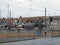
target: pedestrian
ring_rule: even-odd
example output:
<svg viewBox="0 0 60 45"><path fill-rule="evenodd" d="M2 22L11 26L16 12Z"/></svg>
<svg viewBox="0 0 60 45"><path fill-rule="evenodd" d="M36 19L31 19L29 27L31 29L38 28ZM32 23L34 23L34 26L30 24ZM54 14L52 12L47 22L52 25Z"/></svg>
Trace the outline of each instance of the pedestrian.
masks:
<svg viewBox="0 0 60 45"><path fill-rule="evenodd" d="M45 35L46 37L47 33L45 30Z"/></svg>
<svg viewBox="0 0 60 45"><path fill-rule="evenodd" d="M40 17L37 21L37 23L40 34L41 36L42 26L43 22L41 18Z"/></svg>
<svg viewBox="0 0 60 45"><path fill-rule="evenodd" d="M34 27L35 35L35 37L38 37L40 33L39 34L39 30L38 27Z"/></svg>

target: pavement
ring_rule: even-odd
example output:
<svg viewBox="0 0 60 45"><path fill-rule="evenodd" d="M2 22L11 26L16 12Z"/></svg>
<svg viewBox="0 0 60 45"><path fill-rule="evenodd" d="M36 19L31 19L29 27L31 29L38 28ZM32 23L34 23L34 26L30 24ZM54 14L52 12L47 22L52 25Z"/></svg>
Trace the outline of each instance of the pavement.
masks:
<svg viewBox="0 0 60 45"><path fill-rule="evenodd" d="M13 42L22 41L29 40L33 40L35 38L33 37L12 37L8 38L0 38L0 44L3 43Z"/></svg>
<svg viewBox="0 0 60 45"><path fill-rule="evenodd" d="M33 40L22 41L18 42L14 42L1 44L0 45L60 45L60 37L52 38L44 37L46 38L42 38Z"/></svg>

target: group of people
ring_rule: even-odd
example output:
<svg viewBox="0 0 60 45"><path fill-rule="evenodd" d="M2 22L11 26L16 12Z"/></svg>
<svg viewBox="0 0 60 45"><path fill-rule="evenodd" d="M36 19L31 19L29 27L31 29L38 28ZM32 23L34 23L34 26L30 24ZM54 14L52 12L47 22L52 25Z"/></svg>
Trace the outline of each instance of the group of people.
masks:
<svg viewBox="0 0 60 45"><path fill-rule="evenodd" d="M29 31L29 30L34 31L35 31L36 36L37 35L41 34L41 32L44 26L45 26L44 21L40 18L38 18L35 23L34 21L33 21L29 19L25 22L27 23L22 22L25 24L22 25L22 29L23 28ZM10 25L4 27L9 29L7 30L10 30ZM18 20L18 22L19 22L19 21ZM20 30L20 29L19 28L19 30Z"/></svg>
<svg viewBox="0 0 60 45"><path fill-rule="evenodd" d="M26 25L28 26L24 26L28 29L26 30L34 30L35 31L35 35L41 35L41 33L44 26L45 28L45 24L44 21L40 18L38 18L36 22L31 21L30 22L28 18ZM33 24L33 25L32 26L32 24Z"/></svg>

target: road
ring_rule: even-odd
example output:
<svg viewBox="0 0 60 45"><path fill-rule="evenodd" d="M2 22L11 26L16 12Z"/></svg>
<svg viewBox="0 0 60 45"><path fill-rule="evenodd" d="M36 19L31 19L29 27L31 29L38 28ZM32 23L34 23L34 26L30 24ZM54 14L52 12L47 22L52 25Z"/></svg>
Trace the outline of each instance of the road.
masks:
<svg viewBox="0 0 60 45"><path fill-rule="evenodd" d="M0 44L1 45L60 45L60 37L56 38L44 38L32 40L26 41L15 42L9 43Z"/></svg>

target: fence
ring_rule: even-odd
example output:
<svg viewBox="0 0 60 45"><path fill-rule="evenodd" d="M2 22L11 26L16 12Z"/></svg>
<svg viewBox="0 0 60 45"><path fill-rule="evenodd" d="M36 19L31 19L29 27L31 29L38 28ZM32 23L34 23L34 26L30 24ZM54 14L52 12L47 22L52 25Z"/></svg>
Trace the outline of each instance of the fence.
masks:
<svg viewBox="0 0 60 45"><path fill-rule="evenodd" d="M35 36L34 31L22 31L18 32L10 31L5 31L2 33L0 33L0 42L9 42L14 41L27 40L34 39L39 36ZM1 30L1 32L2 32L2 31Z"/></svg>

